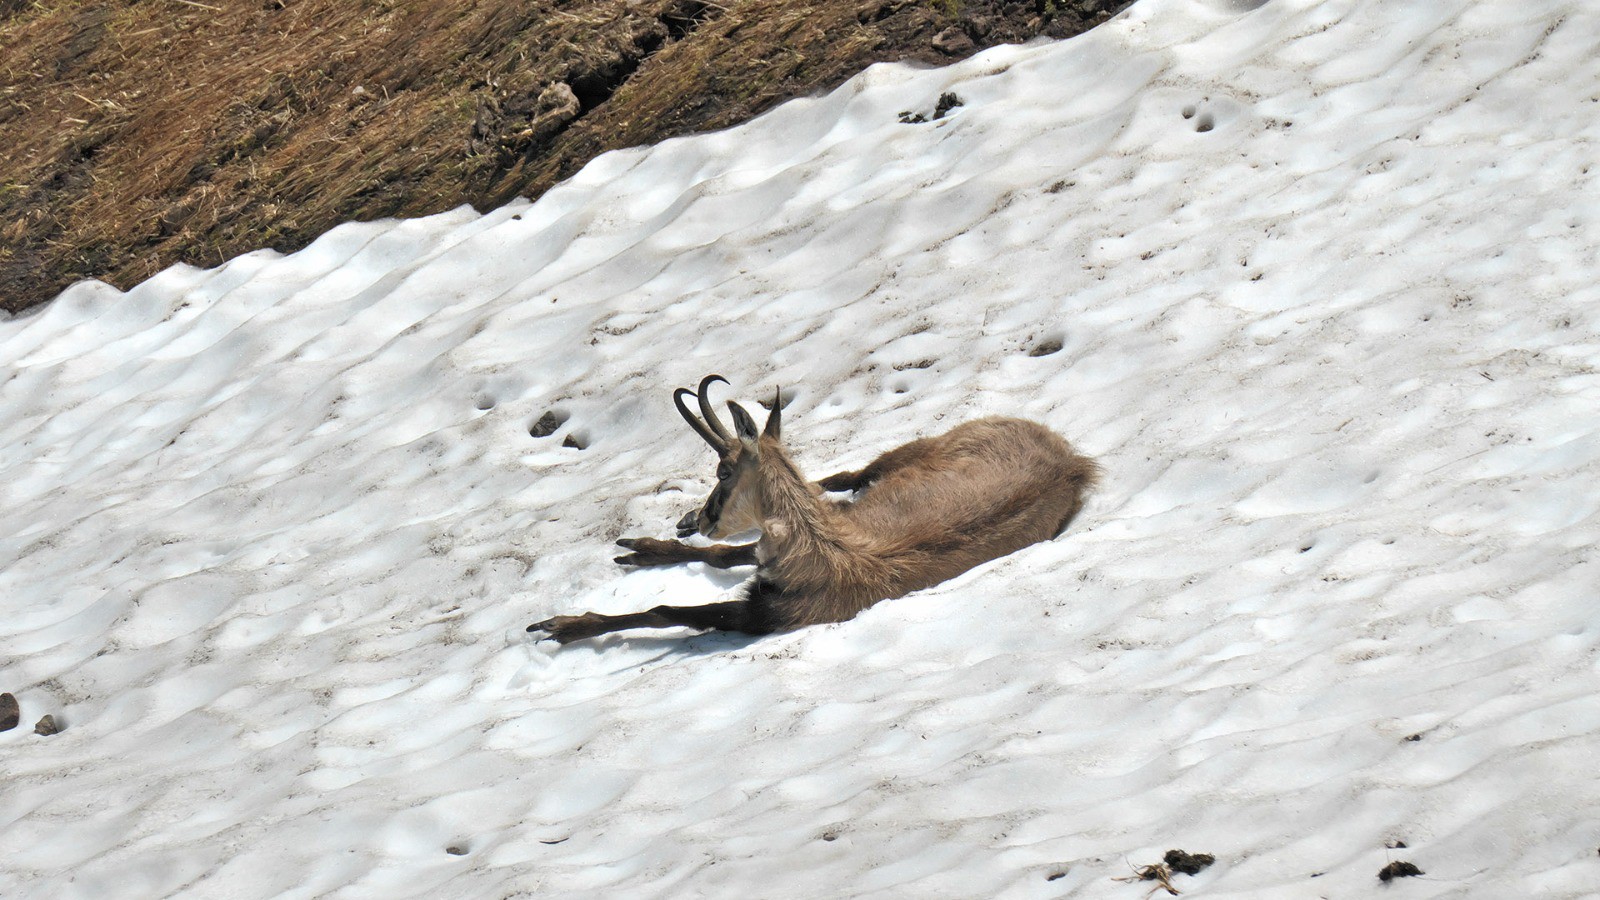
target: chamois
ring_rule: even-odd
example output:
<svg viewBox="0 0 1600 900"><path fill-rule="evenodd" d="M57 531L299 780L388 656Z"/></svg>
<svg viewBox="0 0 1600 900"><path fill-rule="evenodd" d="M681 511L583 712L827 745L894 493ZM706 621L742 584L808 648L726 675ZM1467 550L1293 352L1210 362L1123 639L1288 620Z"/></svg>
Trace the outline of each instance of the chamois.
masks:
<svg viewBox="0 0 1600 900"><path fill-rule="evenodd" d="M1098 475L1098 466L1040 423L1010 418L983 418L888 451L860 470L841 472L813 484L804 478L781 444L780 398L776 397L761 431L744 408L728 401L735 428L731 434L716 414L707 391L721 376L703 378L698 390L676 389L673 402L690 426L718 453L717 485L701 509L679 523L680 536L697 531L717 541L759 528L755 544L698 546L650 538L622 539L617 543L633 553L617 558L619 565L648 566L699 561L721 568L756 564L756 576L743 587L743 599L690 607L658 606L641 613L608 615L591 612L551 618L527 627L563 644L623 629L684 627L764 634L850 619L870 605L943 582L982 563L1061 534L1077 513ZM686 395L696 396L702 415L698 420L683 401ZM854 500L831 500L824 493L853 490Z"/></svg>

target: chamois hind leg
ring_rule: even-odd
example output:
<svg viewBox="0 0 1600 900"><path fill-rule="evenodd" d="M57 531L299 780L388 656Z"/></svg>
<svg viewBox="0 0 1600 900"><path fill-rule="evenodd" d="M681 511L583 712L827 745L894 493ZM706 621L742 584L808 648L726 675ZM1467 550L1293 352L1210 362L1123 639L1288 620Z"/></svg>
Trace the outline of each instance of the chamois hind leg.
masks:
<svg viewBox="0 0 1600 900"><path fill-rule="evenodd" d="M827 491L858 491L894 471L908 466L920 464L922 460L936 450L937 444L933 441L925 438L916 440L883 454L860 470L840 472L822 479L818 483Z"/></svg>
<svg viewBox="0 0 1600 900"><path fill-rule="evenodd" d="M736 566L757 564L754 544L732 545L714 545L703 547L693 547L677 541L648 538L625 539L617 540L618 545L634 552L614 558L617 564L640 567L659 566L699 561L715 567L724 569Z"/></svg>
<svg viewBox="0 0 1600 900"><path fill-rule="evenodd" d="M758 626L751 615L748 602L740 600L687 607L657 606L646 612L616 615L608 615L591 612L570 616L559 616L528 626L527 631L531 633L544 632L545 638L563 644L626 629L686 627L704 630L719 630L757 634L769 633L771 629Z"/></svg>

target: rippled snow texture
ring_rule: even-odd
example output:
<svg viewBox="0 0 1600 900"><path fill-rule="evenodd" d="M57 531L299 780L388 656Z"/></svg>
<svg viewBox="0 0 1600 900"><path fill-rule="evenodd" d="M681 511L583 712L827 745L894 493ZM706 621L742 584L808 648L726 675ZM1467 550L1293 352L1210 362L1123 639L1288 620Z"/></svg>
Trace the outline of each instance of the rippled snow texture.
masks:
<svg viewBox="0 0 1600 900"><path fill-rule="evenodd" d="M602 157L534 205L340 227L298 254L251 253L209 272L175 267L127 293L82 283L37 314L0 323L0 687L20 698L24 726L0 736L0 891L8 897L1143 897L1150 885L1112 882L1172 847L1217 855L1216 866L1175 883L1193 897L1366 897L1391 858L1428 873L1390 886L1408 897L1578 897L1600 891L1600 596L1600 171L1600 10L1585 1L1143 0L1111 23L1066 43L995 49L947 70L876 67L829 96L793 102L745 127ZM785 385L787 438L803 467L819 475L980 414L1044 420L1106 465L1106 483L1068 534L839 625L768 638L632 633L561 649L529 643L522 626L556 613L716 601L740 578L698 567L626 573L610 562L615 537L664 534L710 485L711 456L671 409L669 390L716 370L749 402ZM900 124L948 89L966 102L937 123ZM45 739L29 727L48 711L65 730Z"/></svg>

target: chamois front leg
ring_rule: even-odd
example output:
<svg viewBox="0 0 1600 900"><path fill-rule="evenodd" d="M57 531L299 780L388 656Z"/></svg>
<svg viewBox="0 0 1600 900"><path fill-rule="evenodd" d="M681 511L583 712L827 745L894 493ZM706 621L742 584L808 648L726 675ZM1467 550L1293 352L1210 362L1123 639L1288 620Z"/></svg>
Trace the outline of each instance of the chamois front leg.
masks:
<svg viewBox="0 0 1600 900"><path fill-rule="evenodd" d="M579 615L559 616L528 626L528 633L543 633L544 638L564 644L626 629L686 627L702 630L719 630L752 634L770 633L770 629L759 626L750 614L748 601L739 600L688 607L658 606L646 612L616 615L610 615L588 612Z"/></svg>
<svg viewBox="0 0 1600 900"><path fill-rule="evenodd" d="M694 547L678 541L647 538L625 539L617 540L618 545L634 552L615 558L615 562L622 565L641 567L669 565L694 561L704 562L713 567L725 569L736 566L757 564L754 544L734 545L714 545L703 547Z"/></svg>

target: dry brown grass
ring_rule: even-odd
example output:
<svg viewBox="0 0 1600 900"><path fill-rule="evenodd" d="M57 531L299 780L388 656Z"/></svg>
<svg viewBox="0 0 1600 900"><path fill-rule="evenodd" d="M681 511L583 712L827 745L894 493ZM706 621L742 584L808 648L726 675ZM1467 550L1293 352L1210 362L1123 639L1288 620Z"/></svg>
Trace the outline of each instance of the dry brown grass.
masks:
<svg viewBox="0 0 1600 900"><path fill-rule="evenodd" d="M734 124L791 97L835 86L873 61L907 59L945 63L973 48L1045 34L1065 36L1104 19L1117 4L1098 0L1063 5L1071 11L1040 15L1031 2L892 0L598 0L421 2L417 0L114 0L94 3L0 0L0 307L13 312L44 301L76 278L100 277L124 288L179 260L209 266L259 246L293 251L341 221L434 213L467 202L486 210L516 196L536 196L603 151Z"/></svg>

